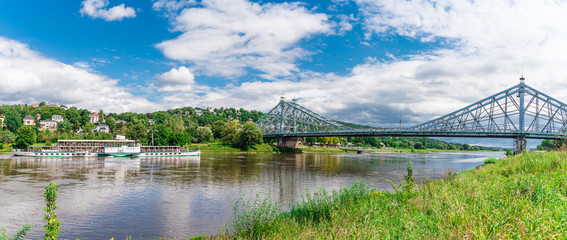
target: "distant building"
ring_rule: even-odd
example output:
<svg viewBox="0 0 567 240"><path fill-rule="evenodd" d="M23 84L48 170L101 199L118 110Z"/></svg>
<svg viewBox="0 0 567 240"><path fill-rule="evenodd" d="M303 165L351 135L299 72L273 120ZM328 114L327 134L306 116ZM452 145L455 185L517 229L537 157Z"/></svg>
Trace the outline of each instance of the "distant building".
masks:
<svg viewBox="0 0 567 240"><path fill-rule="evenodd" d="M148 120L150 124L150 125L154 125L155 123L153 119L148 119Z"/></svg>
<svg viewBox="0 0 567 240"><path fill-rule="evenodd" d="M126 140L126 137L122 135L114 135L114 139L117 140Z"/></svg>
<svg viewBox="0 0 567 240"><path fill-rule="evenodd" d="M43 116L39 113L36 114L37 118L37 119L41 119L41 116Z"/></svg>
<svg viewBox="0 0 567 240"><path fill-rule="evenodd" d="M35 125L35 118L30 115L26 115L23 119L23 124L26 125Z"/></svg>
<svg viewBox="0 0 567 240"><path fill-rule="evenodd" d="M90 116L90 123L97 124L95 123L99 123L99 114L95 113L92 113Z"/></svg>
<svg viewBox="0 0 567 240"><path fill-rule="evenodd" d="M36 108L39 107L40 103L32 103L31 106Z"/></svg>
<svg viewBox="0 0 567 240"><path fill-rule="evenodd" d="M109 133L110 131L110 129L108 125L104 124L99 124L94 130L94 132L98 132Z"/></svg>
<svg viewBox="0 0 567 240"><path fill-rule="evenodd" d="M5 122L4 124L5 116L6 115L2 114L0 116L1 124L2 128L5 128L6 126Z"/></svg>
<svg viewBox="0 0 567 240"><path fill-rule="evenodd" d="M195 109L195 114L199 116L203 115L202 114L202 110L200 109Z"/></svg>
<svg viewBox="0 0 567 240"><path fill-rule="evenodd" d="M57 122L60 123L58 122L63 122L64 120L62 116L60 115L52 115L52 120Z"/></svg>
<svg viewBox="0 0 567 240"><path fill-rule="evenodd" d="M208 107L207 109L208 111L213 112L214 111L212 107Z"/></svg>
<svg viewBox="0 0 567 240"><path fill-rule="evenodd" d="M253 119L251 118L249 118L248 121L253 122Z"/></svg>
<svg viewBox="0 0 567 240"><path fill-rule="evenodd" d="M57 129L57 122L53 120L40 120L39 123L39 130L42 131L47 130L52 131L56 131Z"/></svg>
<svg viewBox="0 0 567 240"><path fill-rule="evenodd" d="M121 120L115 120L115 124L125 124L126 122L127 121Z"/></svg>
<svg viewBox="0 0 567 240"><path fill-rule="evenodd" d="M54 107L59 107L59 106L58 102L50 103L52 102L47 101L46 104L47 106Z"/></svg>
<svg viewBox="0 0 567 240"><path fill-rule="evenodd" d="M187 116L189 116L190 115L190 111L186 111L183 113Z"/></svg>

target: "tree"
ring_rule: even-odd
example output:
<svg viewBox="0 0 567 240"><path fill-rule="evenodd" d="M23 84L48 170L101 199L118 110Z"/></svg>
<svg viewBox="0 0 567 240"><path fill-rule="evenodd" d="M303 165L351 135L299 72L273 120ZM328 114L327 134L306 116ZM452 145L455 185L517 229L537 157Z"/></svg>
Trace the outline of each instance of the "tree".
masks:
<svg viewBox="0 0 567 240"><path fill-rule="evenodd" d="M175 131L171 136L169 143L169 145L184 146L190 143L191 143L191 136L186 132Z"/></svg>
<svg viewBox="0 0 567 240"><path fill-rule="evenodd" d="M195 135L193 136L195 136L194 140L195 140L198 142L209 142L213 140L213 134L212 130L208 127L198 127L196 130Z"/></svg>
<svg viewBox="0 0 567 240"><path fill-rule="evenodd" d="M20 127L22 124L22 117L15 111L10 111L5 114L5 124L7 125L7 129L12 132L16 132Z"/></svg>
<svg viewBox="0 0 567 240"><path fill-rule="evenodd" d="M221 139L223 144L228 145L234 145L238 144L239 139L240 135L240 130L241 126L239 122L235 120L234 120L224 124L223 130L222 133L222 138Z"/></svg>
<svg viewBox="0 0 567 240"><path fill-rule="evenodd" d="M263 139L263 135L260 129L252 122L248 122L248 121L242 126L242 130L240 133L238 143L238 147L244 149L246 149L253 145L257 144L261 144Z"/></svg>
<svg viewBox="0 0 567 240"><path fill-rule="evenodd" d="M211 127L212 132L215 139L219 139L222 138L223 129L226 121L218 120L214 122Z"/></svg>
<svg viewBox="0 0 567 240"><path fill-rule="evenodd" d="M0 130L0 142L2 145L1 144L2 149L5 143L6 144L14 142L14 141L16 137L13 133L7 130Z"/></svg>
<svg viewBox="0 0 567 240"><path fill-rule="evenodd" d="M125 134L128 139L133 140L138 140L142 141L146 139L147 135L146 134L146 129L144 125L140 123L132 125L125 130Z"/></svg>
<svg viewBox="0 0 567 240"><path fill-rule="evenodd" d="M170 144L170 140L173 134L173 131L169 128L165 126L162 124L156 124L152 130L154 134L153 137L154 142L153 144L157 146L169 145Z"/></svg>
<svg viewBox="0 0 567 240"><path fill-rule="evenodd" d="M99 112L99 123L105 123L105 116L103 111L102 108Z"/></svg>
<svg viewBox="0 0 567 240"><path fill-rule="evenodd" d="M36 140L36 134L35 127L26 125L21 127L20 127L17 132L15 142L15 147L17 148L24 149L33 144Z"/></svg>

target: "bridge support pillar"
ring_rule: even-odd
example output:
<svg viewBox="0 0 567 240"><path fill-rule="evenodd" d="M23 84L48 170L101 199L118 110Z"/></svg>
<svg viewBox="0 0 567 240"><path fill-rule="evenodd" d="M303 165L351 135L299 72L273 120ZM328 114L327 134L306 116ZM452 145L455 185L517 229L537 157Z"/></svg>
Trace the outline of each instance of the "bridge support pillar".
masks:
<svg viewBox="0 0 567 240"><path fill-rule="evenodd" d="M285 147L295 149L298 147L299 139L300 138L284 137L278 137L277 147Z"/></svg>
<svg viewBox="0 0 567 240"><path fill-rule="evenodd" d="M520 154L526 150L526 138L522 136L520 136L515 139L514 140L514 154Z"/></svg>

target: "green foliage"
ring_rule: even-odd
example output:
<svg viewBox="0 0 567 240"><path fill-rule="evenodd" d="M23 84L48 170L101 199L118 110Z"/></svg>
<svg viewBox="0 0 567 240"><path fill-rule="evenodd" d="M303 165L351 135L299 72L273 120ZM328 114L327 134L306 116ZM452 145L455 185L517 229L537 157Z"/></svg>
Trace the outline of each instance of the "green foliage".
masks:
<svg viewBox="0 0 567 240"><path fill-rule="evenodd" d="M238 146L237 145L240 138L240 130L241 126L239 122L234 120L224 124L223 130L222 133L222 137L221 139L224 145Z"/></svg>
<svg viewBox="0 0 567 240"><path fill-rule="evenodd" d="M217 120L212 124L211 129L213 133L213 137L216 139L218 139L222 138L223 135L222 135L225 123L225 121L219 120Z"/></svg>
<svg viewBox="0 0 567 240"><path fill-rule="evenodd" d="M169 145L184 146L190 144L192 140L191 141L191 136L186 132L175 131L171 136L170 140L169 141Z"/></svg>
<svg viewBox="0 0 567 240"><path fill-rule="evenodd" d="M8 236L4 228L0 228L0 240L23 240L24 238L31 229L31 225L24 225L20 230L11 237L8 237Z"/></svg>
<svg viewBox="0 0 567 240"><path fill-rule="evenodd" d="M139 140L143 142L146 142L147 135L147 131L145 126L143 124L139 123L135 124L134 124L126 128L125 133L125 135L128 139L133 140Z"/></svg>
<svg viewBox="0 0 567 240"><path fill-rule="evenodd" d="M234 218L230 220L236 236L256 239L263 235L262 233L269 229L274 221L280 210L279 206L276 202L272 201L269 196L263 197L258 193L253 202L247 201L241 197L233 206Z"/></svg>
<svg viewBox="0 0 567 240"><path fill-rule="evenodd" d="M245 122L242 127L242 129L238 137L237 146L238 147L242 149L247 149L251 146L258 144L261 144L263 140L263 135L261 131L254 123L250 122Z"/></svg>
<svg viewBox="0 0 567 240"><path fill-rule="evenodd" d="M511 149L505 149L505 155L508 156L513 156L514 154L513 150Z"/></svg>
<svg viewBox="0 0 567 240"><path fill-rule="evenodd" d="M28 147L28 146L33 144L36 140L36 127L34 126L29 126L25 125L25 126L20 127L17 131L14 147L23 149Z"/></svg>
<svg viewBox="0 0 567 240"><path fill-rule="evenodd" d="M484 164L495 164L497 160L497 159L493 157L490 157L484 160Z"/></svg>
<svg viewBox="0 0 567 240"><path fill-rule="evenodd" d="M213 133L210 127L198 127L196 130L194 138L195 141L201 143L205 142L209 142L213 140Z"/></svg>
<svg viewBox="0 0 567 240"><path fill-rule="evenodd" d="M52 182L46 187L46 191L44 194L46 206L43 210L47 212L47 214L44 218L47 222L43 229L46 231L44 239L49 240L56 240L58 235L60 232L59 228L61 224L54 210L57 209L56 203L57 195L57 188L56 183Z"/></svg>

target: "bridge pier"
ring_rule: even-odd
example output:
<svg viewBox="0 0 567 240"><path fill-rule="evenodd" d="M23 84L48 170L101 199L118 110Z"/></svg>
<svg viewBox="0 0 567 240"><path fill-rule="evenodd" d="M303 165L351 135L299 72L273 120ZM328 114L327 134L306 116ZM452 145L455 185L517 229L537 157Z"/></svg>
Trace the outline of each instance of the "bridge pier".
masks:
<svg viewBox="0 0 567 240"><path fill-rule="evenodd" d="M298 147L299 139L300 138L288 137L278 137L277 140L278 140L277 145L279 147L285 147L295 149Z"/></svg>
<svg viewBox="0 0 567 240"><path fill-rule="evenodd" d="M526 150L526 138L523 136L518 136L518 137L514 139L514 153L515 155L520 154Z"/></svg>

